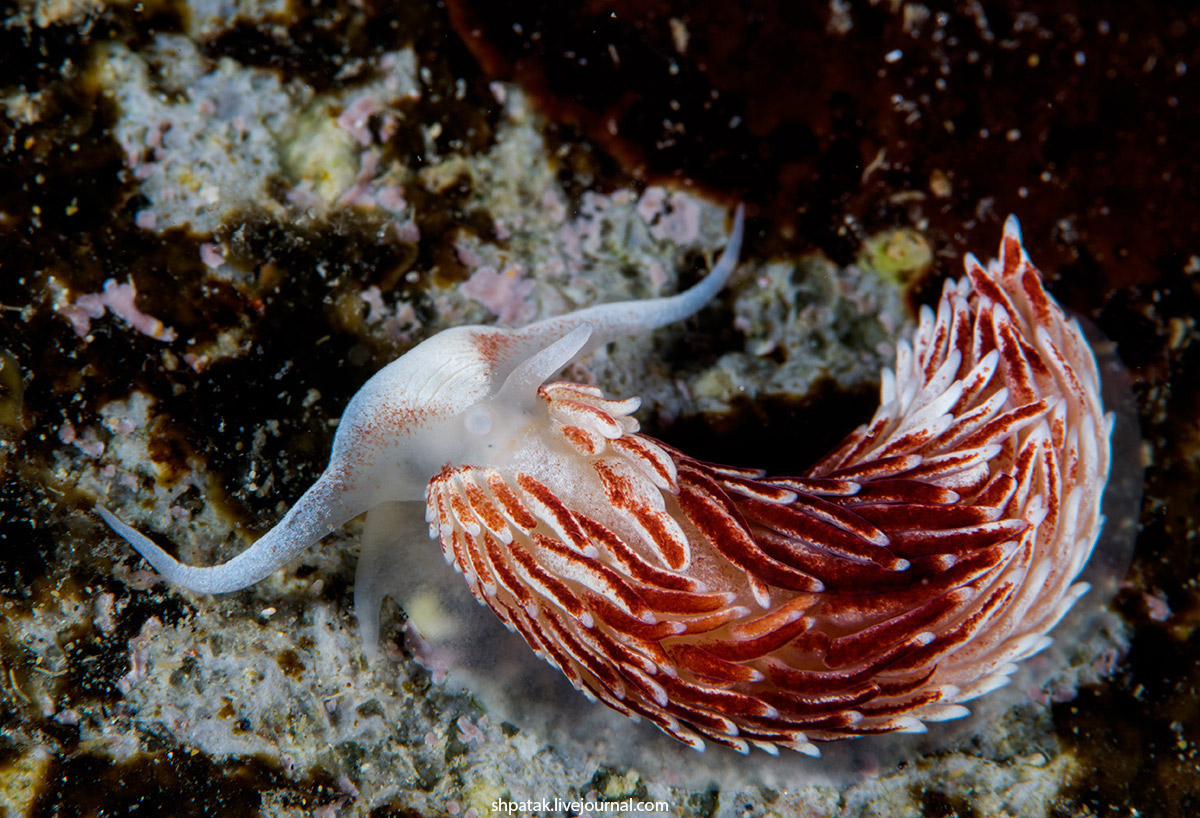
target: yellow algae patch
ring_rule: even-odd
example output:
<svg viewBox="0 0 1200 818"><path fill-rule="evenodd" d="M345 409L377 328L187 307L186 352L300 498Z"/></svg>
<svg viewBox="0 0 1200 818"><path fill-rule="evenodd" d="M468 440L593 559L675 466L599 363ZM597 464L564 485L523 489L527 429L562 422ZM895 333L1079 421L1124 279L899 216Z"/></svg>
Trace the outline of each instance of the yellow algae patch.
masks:
<svg viewBox="0 0 1200 818"><path fill-rule="evenodd" d="M928 241L920 232L906 227L880 233L868 239L860 250L859 265L875 271L884 279L899 286L906 286L916 281L928 271L933 262L933 251Z"/></svg>
<svg viewBox="0 0 1200 818"><path fill-rule="evenodd" d="M307 108L297 119L291 139L281 146L280 156L283 168L296 184L304 187L326 204L331 204L353 186L359 170L358 151L353 136L338 125L324 102L317 102Z"/></svg>

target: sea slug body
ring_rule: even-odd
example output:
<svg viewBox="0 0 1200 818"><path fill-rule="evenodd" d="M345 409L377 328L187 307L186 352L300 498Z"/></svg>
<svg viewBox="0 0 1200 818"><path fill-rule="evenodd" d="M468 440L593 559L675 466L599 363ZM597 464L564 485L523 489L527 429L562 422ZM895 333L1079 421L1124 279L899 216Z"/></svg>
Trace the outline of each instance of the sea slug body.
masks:
<svg viewBox="0 0 1200 818"><path fill-rule="evenodd" d="M1102 407L1096 362L1076 323L1051 299L1023 249L1015 218L1005 224L999 259L985 266L968 254L965 277L946 284L936 310L923 308L914 340L899 343L894 369L883 372L880 406L874 417L816 465L786 477L705 463L637 432L637 398L609 399L597 387L547 381L573 358L625 334L647 331L694 314L723 287L736 262L743 230L740 209L729 244L713 271L692 289L671 298L597 306L514 330L475 326L447 330L420 344L367 381L344 412L327 470L274 528L247 550L219 567L184 566L102 508L98 513L169 581L198 592L223 593L254 584L357 514L368 512L354 595L366 651L373 653L388 566L412 541L413 509L423 510L431 534L477 598L585 694L626 715L640 715L684 743L817 754L816 741L924 728L924 723L963 716L964 703L1006 683L1016 663L1050 644L1048 633L1088 586L1075 582L1100 533L1100 501L1108 478L1112 419Z"/></svg>

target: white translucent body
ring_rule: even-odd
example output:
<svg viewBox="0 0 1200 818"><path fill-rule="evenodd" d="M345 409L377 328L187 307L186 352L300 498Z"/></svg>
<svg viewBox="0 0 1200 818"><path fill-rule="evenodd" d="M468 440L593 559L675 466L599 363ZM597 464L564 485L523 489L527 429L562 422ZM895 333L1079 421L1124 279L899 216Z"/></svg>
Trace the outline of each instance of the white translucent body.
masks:
<svg viewBox="0 0 1200 818"><path fill-rule="evenodd" d="M452 328L427 339L371 377L354 396L341 417L327 468L277 525L244 552L219 566L183 565L148 538L98 505L96 512L170 583L200 593L226 593L254 585L354 517L390 503L423 503L428 482L447 465L523 465L535 473L559 475L555 482L570 485L571 470L555 470L562 462L560 448L530 418L538 387L576 357L625 336L646 332L693 316L723 288L735 268L742 240L743 216L739 206L727 247L710 273L688 291L669 297L598 305L515 329L475 326ZM378 600L369 576L360 569L356 584L356 603L361 615L373 600L375 609L361 617L367 651L373 651ZM383 528L369 519L363 552L370 551L373 533ZM385 509L376 517L398 517L398 509Z"/></svg>

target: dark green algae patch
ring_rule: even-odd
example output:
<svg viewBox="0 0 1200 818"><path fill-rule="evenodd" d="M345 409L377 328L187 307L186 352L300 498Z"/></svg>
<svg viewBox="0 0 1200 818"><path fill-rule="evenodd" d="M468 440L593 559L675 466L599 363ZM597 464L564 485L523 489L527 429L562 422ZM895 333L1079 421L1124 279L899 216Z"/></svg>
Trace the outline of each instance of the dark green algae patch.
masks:
<svg viewBox="0 0 1200 818"><path fill-rule="evenodd" d="M33 803L29 815L33 818L85 815L104 818L128 815L161 816L165 818L197 818L220 815L224 818L254 818L260 815L265 802L310 809L330 805L339 806L350 798L339 788L335 777L319 775L299 778L272 761L258 758L242 758L218 764L206 756L175 748L141 755L135 760L117 763L109 759L81 753L53 766L52 777L63 786L46 789Z"/></svg>

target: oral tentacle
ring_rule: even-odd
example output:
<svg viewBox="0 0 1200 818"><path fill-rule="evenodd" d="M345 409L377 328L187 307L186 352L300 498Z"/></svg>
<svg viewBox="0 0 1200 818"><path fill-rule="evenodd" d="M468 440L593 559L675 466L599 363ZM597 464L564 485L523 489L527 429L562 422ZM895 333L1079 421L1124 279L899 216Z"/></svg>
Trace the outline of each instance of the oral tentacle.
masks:
<svg viewBox="0 0 1200 818"><path fill-rule="evenodd" d="M738 205L728 242L717 262L706 276L690 288L676 295L653 299L631 300L595 305L564 315L538 321L516 331L520 337L542 342L562 337L575 328L585 324L592 325L593 333L579 354L586 354L620 338L639 335L683 320L693 315L709 303L725 286L737 265L744 233L744 206Z"/></svg>
<svg viewBox="0 0 1200 818"><path fill-rule="evenodd" d="M344 471L327 469L275 526L246 550L224 563L214 566L194 566L179 562L147 537L123 522L101 505L96 506L96 511L112 529L137 550L167 582L197 593L220 594L242 589L258 582L289 563L292 559L365 510Z"/></svg>

